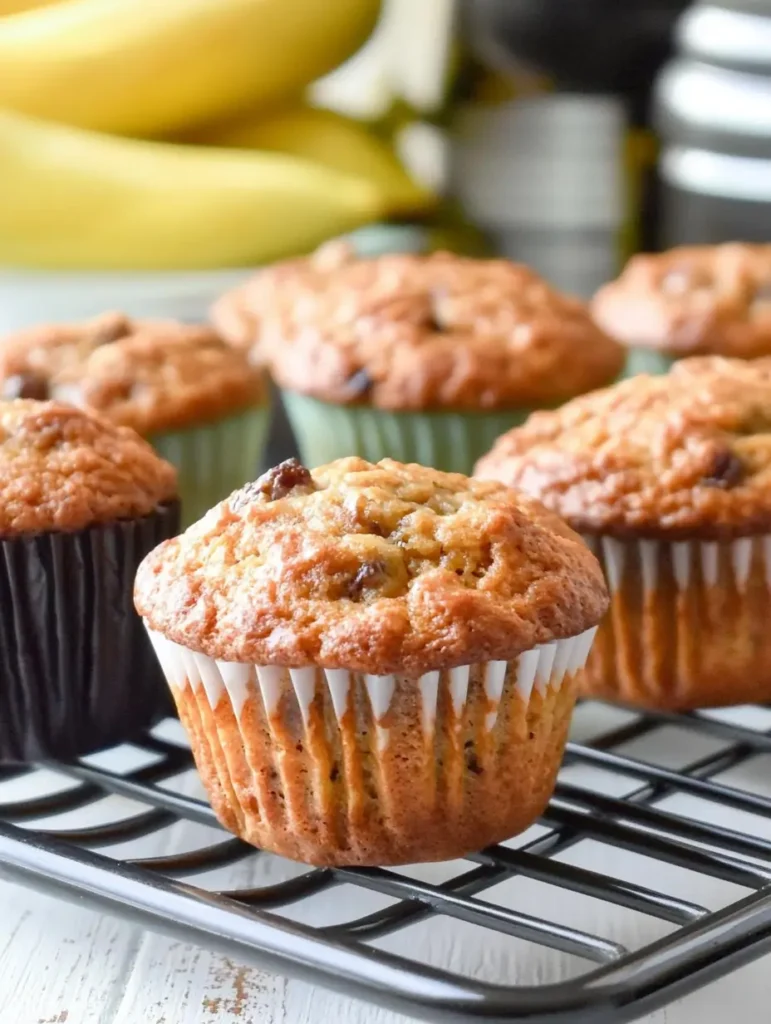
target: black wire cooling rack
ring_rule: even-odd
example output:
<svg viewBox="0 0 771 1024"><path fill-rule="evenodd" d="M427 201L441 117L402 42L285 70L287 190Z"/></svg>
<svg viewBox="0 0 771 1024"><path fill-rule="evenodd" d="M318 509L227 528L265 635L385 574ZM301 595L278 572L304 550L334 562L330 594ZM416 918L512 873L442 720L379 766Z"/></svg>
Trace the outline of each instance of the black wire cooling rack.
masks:
<svg viewBox="0 0 771 1024"><path fill-rule="evenodd" d="M249 963L308 980L429 1021L623 1022L635 1019L771 950L771 840L759 837L763 828L729 829L725 821L771 822L771 796L758 792L746 767L756 765L758 779L770 775L765 757L771 753L771 712L759 707L724 716L621 713L590 742L571 742L566 753L566 769L535 838L527 834L519 845L491 847L469 856L454 877L434 885L397 871L378 869L299 869L295 876L244 889L185 883L181 879L230 868L248 858L268 857L226 835L200 848L150 857L117 858L105 852L185 821L217 827L207 803L174 790L168 781L190 770L190 752L180 743L149 733L134 745L149 763L130 771L111 770L104 758L0 771L0 791L34 772L60 784L33 798L0 803L0 876L72 898ZM546 948L553 957L568 955L580 965L570 978L537 985L498 984L413 960L409 940L378 949L378 940L403 936L415 923L439 918L451 926L463 922ZM489 895L497 884L513 878L533 880L563 896L579 894L653 919L666 933L633 949L613 938L494 903ZM387 906L340 924L308 924L296 919L305 901L342 885L389 897ZM586 840L647 859L646 885L568 861L564 853ZM709 739L708 752L675 769L628 753L674 726L678 735ZM713 909L654 884L674 866L742 894ZM68 821L107 797L130 799L133 813L100 824L53 829L50 819ZM594 776L626 780L624 796L615 796L593 785ZM707 811L704 821L676 810L684 796ZM583 722L591 721L596 705L578 708ZM744 785L725 782L738 772Z"/></svg>

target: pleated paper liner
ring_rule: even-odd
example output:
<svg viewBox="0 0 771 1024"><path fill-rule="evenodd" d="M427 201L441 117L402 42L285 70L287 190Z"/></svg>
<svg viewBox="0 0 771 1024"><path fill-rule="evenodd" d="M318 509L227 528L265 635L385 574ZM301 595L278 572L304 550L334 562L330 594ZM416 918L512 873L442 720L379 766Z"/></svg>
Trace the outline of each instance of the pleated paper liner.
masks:
<svg viewBox="0 0 771 1024"><path fill-rule="evenodd" d="M150 437L149 441L160 455L175 466L178 472L178 486L182 504L183 528L201 518L209 509L247 482L256 478L259 473L270 421L270 406L264 405L251 408L245 412L206 424Z"/></svg>
<svg viewBox="0 0 771 1024"><path fill-rule="evenodd" d="M683 541L672 543L649 540L619 540L609 537L585 537L603 565L611 593L611 608L601 626L582 681L585 694L644 705L678 710L771 700L771 537L759 536L726 541Z"/></svg>
<svg viewBox="0 0 771 1024"><path fill-rule="evenodd" d="M0 540L0 762L27 762L53 758L67 759L127 740L169 713L168 693L145 631L133 607L133 584L138 564L159 542L178 533L179 504L165 504L146 517L106 524L71 533L54 532Z"/></svg>
<svg viewBox="0 0 771 1024"><path fill-rule="evenodd" d="M373 463L387 457L406 463L416 463L446 471L470 474L476 461L491 448L494 441L503 433L526 420L533 410L527 409L487 412L393 412L361 406L339 406L294 392L284 391L282 396L304 463L309 466L320 466L342 457L357 455Z"/></svg>
<svg viewBox="0 0 771 1024"><path fill-rule="evenodd" d="M189 735L201 777L222 824L252 844L312 864L382 865L449 859L515 835L537 819L551 796L576 695L576 680L589 652L595 629L576 637L543 645L510 662L499 661L430 672L418 678L364 675L343 670L293 669L226 663L189 650L155 633L150 634Z"/></svg>

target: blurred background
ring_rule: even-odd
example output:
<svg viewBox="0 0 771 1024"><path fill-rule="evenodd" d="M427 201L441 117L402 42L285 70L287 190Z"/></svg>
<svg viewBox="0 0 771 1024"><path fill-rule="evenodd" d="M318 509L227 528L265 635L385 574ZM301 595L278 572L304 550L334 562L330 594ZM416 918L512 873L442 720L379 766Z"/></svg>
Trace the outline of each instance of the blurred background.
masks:
<svg viewBox="0 0 771 1024"><path fill-rule="evenodd" d="M771 0L370 0L163 0L0 0L0 331L45 319L72 319L119 307L130 314L201 319L214 298L256 266L309 251L329 237L352 233L361 252L442 247L477 254L497 253L527 262L560 287L586 297L616 273L631 253L689 242L768 239L771 219Z"/></svg>

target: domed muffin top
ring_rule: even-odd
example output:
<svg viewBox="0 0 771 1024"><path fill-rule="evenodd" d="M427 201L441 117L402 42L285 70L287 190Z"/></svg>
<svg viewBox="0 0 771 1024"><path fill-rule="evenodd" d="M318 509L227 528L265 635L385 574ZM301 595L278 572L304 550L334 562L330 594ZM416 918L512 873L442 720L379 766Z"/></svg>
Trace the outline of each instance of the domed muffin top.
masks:
<svg viewBox="0 0 771 1024"><path fill-rule="evenodd" d="M117 426L96 415L61 403L18 400L0 402L0 537L52 531L74 531L94 524L147 515L160 504L176 497L176 471L132 430Z"/></svg>
<svg viewBox="0 0 771 1024"><path fill-rule="evenodd" d="M78 324L43 325L12 334L0 341L0 394L6 398L53 398L96 410L120 425L131 426L144 436L214 419L244 408L263 397L265 387L261 373L249 364L245 355L221 340L211 328L168 321L135 321L117 313L112 313Z"/></svg>
<svg viewBox="0 0 771 1024"><path fill-rule="evenodd" d="M771 532L771 358L748 361L706 356L677 362L667 376L637 376L604 390L578 398L558 410L533 414L524 425L505 434L476 466L475 477L502 481L538 498L578 530L670 538L699 536L716 538Z"/></svg>
<svg viewBox="0 0 771 1024"><path fill-rule="evenodd" d="M771 354L771 245L732 244L680 247L655 255L643 254L633 257L617 280L601 288L592 302L592 312L598 324L612 336L627 344L654 348L674 356L709 354L748 358Z"/></svg>
<svg viewBox="0 0 771 1024"><path fill-rule="evenodd" d="M608 601L599 565L577 536L539 504L500 485L388 460L375 464L349 457L311 472L294 460L283 463L218 505L183 535L158 547L140 566L135 591L136 607L152 629L189 648L226 661L295 666L316 665L375 674L419 675L431 670L491 660L510 659L540 643L577 635L598 622Z"/></svg>
<svg viewBox="0 0 771 1024"><path fill-rule="evenodd" d="M529 268L502 260L477 260L446 253L426 255L388 255L373 259L355 259L346 245L326 246L313 257L265 270L214 309L215 322L242 341L252 335L257 361L266 360L282 387L338 404L365 404L392 410L466 409L487 410L558 402L613 380L623 365L623 349L594 326L584 302L560 294Z"/></svg>

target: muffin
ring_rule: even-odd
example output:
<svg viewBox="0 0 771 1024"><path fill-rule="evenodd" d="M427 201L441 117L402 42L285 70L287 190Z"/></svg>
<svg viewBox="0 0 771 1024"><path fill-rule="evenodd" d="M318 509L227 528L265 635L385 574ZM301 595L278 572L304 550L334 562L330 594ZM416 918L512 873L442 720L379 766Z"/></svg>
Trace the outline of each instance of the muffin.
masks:
<svg viewBox="0 0 771 1024"><path fill-rule="evenodd" d="M681 247L656 255L638 255L632 258L619 278L599 290L592 303L592 312L598 325L629 348L627 372L665 372L677 358L699 355L716 355L745 359L771 355L771 245L732 244Z"/></svg>
<svg viewBox="0 0 771 1024"><path fill-rule="evenodd" d="M175 470L133 431L60 402L0 401L0 749L0 761L28 761L56 757L66 759L130 738L169 711L168 694L143 627L132 606L133 579L141 559L158 544L177 533L179 518Z"/></svg>
<svg viewBox="0 0 771 1024"><path fill-rule="evenodd" d="M262 372L249 364L244 354L234 350L208 327L181 324L171 321L135 321L114 312L84 323L41 326L14 334L0 342L0 391L4 398L52 398L95 410L117 424L132 427L178 468L184 519L191 522L254 475L261 460L269 417L268 395Z"/></svg>
<svg viewBox="0 0 771 1024"><path fill-rule="evenodd" d="M477 466L477 477L502 481L539 498L581 533L602 562L611 590L611 611L600 628L583 680L584 693L659 708L680 709L771 700L771 359L748 361L705 357L679 361L666 376L639 376L571 402L558 411L535 414L528 423L504 436Z"/></svg>
<svg viewBox="0 0 771 1024"><path fill-rule="evenodd" d="M215 320L233 341L247 347L251 336L253 357L266 360L279 386L305 463L318 464L353 453L374 462L385 456L466 473L501 432L526 418L532 408L555 405L575 395L610 382L623 366L624 350L594 326L583 303L559 294L528 268L503 261L474 260L445 253L385 255L374 259L356 259L349 248L339 243L306 260L298 260L264 271L214 309Z"/></svg>
<svg viewBox="0 0 771 1024"><path fill-rule="evenodd" d="M177 539L164 543L141 564L134 594L190 737L200 773L221 823L250 843L313 864L391 864L451 858L504 839L533 823L551 795L575 698L577 679L608 599L599 565L580 539L537 503L498 485L383 459L378 465L351 457L311 472L295 460L287 461L233 495Z"/></svg>

